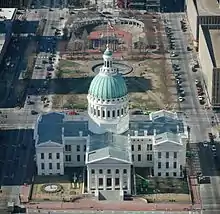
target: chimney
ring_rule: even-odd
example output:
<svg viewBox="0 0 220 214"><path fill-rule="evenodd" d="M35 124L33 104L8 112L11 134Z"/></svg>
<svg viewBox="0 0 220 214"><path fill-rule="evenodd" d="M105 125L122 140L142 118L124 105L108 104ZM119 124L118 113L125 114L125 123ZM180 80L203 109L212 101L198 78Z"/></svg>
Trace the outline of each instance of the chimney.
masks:
<svg viewBox="0 0 220 214"><path fill-rule="evenodd" d="M144 130L144 136L147 136L148 135L148 131L146 130Z"/></svg>
<svg viewBox="0 0 220 214"><path fill-rule="evenodd" d="M79 131L79 136L82 137L83 136L83 132L81 131Z"/></svg>
<svg viewBox="0 0 220 214"><path fill-rule="evenodd" d="M158 135L157 134L157 130L155 128L154 130L154 136Z"/></svg>
<svg viewBox="0 0 220 214"><path fill-rule="evenodd" d="M138 131L134 131L134 135L137 136L138 136Z"/></svg>

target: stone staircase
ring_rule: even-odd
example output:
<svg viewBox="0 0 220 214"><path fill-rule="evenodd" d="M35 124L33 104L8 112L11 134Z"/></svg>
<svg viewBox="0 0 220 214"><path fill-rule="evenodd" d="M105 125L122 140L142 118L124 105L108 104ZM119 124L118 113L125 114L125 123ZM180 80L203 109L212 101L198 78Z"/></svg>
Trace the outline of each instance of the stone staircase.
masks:
<svg viewBox="0 0 220 214"><path fill-rule="evenodd" d="M123 201L124 197L124 195L123 191L117 190L99 190L101 191L97 191L95 195L97 200L103 201L101 200L116 201Z"/></svg>

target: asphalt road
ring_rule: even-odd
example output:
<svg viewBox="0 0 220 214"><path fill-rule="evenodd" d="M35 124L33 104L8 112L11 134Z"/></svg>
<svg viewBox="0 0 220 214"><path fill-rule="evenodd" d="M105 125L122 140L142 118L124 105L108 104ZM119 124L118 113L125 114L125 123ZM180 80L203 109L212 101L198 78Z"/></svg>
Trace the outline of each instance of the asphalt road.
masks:
<svg viewBox="0 0 220 214"><path fill-rule="evenodd" d="M16 201L17 203L21 184L22 185L25 183L30 183L35 170L34 155L34 153L33 130L27 129L22 129L18 130L1 130L0 133L0 183L3 194L6 192L10 192L7 198L8 201ZM0 208L6 204L0 204Z"/></svg>
<svg viewBox="0 0 220 214"><path fill-rule="evenodd" d="M68 211L70 210L53 211L41 210L40 214L41 213L48 214L65 214L63 213L72 214L100 214L98 213L107 214L168 214L171 212L167 211L138 211L140 212L134 211L83 211L85 210L79 211ZM175 212L175 214L198 214L201 212L193 211L195 212L187 211L184 211L180 212ZM38 213L38 210L28 210L28 213L31 214Z"/></svg>
<svg viewBox="0 0 220 214"><path fill-rule="evenodd" d="M219 172L218 174L219 167L213 157L211 149L210 150L211 145L204 147L203 142L208 139L208 132L212 131L210 122L211 118L214 114L211 110L206 110L203 105L199 103L196 90L195 82L196 78L202 82L201 72L197 71L195 74L191 70L192 63L197 60L197 55L187 51L186 48L188 45L188 39L190 35L190 32L183 33L181 30L180 20L184 17L184 15L176 14L170 14L164 14L163 16L170 21L168 22L172 28L174 34L176 46L176 52L180 55L171 60L172 62L180 65L180 72L183 78L183 87L185 91L186 97L185 95L186 100L180 103L181 109L185 114L183 118L187 124L191 129L190 131L191 135L190 144L191 151L193 154L192 168L195 175L200 172L205 176L210 176L211 184L200 184L200 193L202 201L202 205L205 210L207 210L202 212L209 214L216 212L220 212L220 190L219 185L220 181ZM219 146L217 143L217 153L219 153Z"/></svg>

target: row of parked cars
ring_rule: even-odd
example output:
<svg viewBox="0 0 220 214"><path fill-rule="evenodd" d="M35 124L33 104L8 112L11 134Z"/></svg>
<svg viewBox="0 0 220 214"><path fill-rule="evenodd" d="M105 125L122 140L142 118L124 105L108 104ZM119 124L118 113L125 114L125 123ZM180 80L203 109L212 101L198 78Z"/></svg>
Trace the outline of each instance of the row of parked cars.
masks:
<svg viewBox="0 0 220 214"><path fill-rule="evenodd" d="M202 85L200 81L196 79L195 82L195 86L196 84L198 98L201 105L204 105L205 103L204 91Z"/></svg>

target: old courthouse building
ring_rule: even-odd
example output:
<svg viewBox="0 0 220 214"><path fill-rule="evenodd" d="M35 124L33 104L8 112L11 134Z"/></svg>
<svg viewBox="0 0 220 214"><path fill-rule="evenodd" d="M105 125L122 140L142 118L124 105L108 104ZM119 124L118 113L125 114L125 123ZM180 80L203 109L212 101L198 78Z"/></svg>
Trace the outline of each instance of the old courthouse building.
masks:
<svg viewBox="0 0 220 214"><path fill-rule="evenodd" d="M89 193L94 193L100 190L108 190L122 192L131 193L132 172L131 167L143 167L151 176L172 177L182 177L185 164L186 150L186 139L185 129L182 121L178 117L176 113L170 112L163 110L151 113L149 117L142 115L135 117L129 116L129 100L127 87L123 77L114 66L113 61L112 52L107 48L103 55L104 63L99 72L92 80L88 93L88 117L78 115L72 116L56 112L40 115L36 123L34 136L35 142L37 171L39 175L48 175L59 174L63 175L65 167L84 167L87 171L87 189Z"/></svg>

